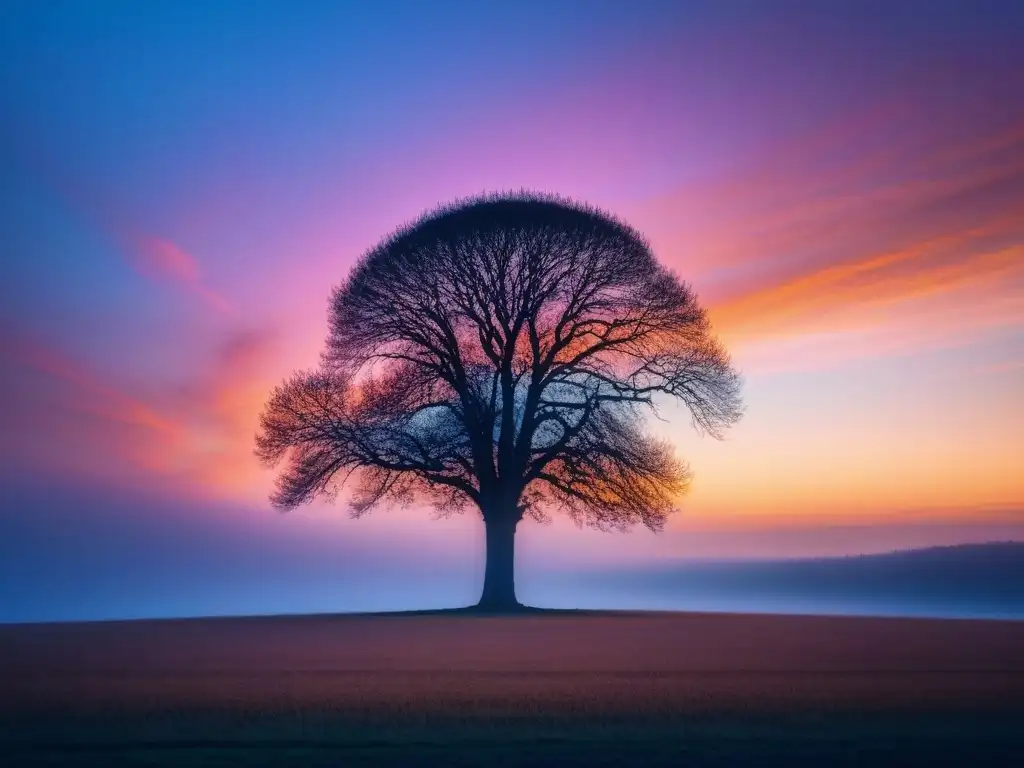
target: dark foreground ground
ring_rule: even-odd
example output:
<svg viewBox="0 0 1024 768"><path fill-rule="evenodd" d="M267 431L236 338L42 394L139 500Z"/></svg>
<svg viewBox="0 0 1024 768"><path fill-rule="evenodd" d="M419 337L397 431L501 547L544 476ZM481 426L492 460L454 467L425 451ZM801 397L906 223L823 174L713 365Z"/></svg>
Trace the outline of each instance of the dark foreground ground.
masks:
<svg viewBox="0 0 1024 768"><path fill-rule="evenodd" d="M319 766L388 765L811 765L844 766L915 765L1024 766L1024 622L1006 622L681 614L553 613L503 617L459 615L328 616L9 626L0 627L0 765L286 765Z"/></svg>

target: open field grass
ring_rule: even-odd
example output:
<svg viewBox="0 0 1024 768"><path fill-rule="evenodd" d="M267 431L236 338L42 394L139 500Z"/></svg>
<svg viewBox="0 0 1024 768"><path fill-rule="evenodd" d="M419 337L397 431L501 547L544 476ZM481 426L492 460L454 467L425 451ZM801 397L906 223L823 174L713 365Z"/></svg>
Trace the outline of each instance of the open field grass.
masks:
<svg viewBox="0 0 1024 768"><path fill-rule="evenodd" d="M826 757L832 765L940 764L1013 765L1024 751L1024 622L588 612L552 612L499 617L447 614L290 617L0 626L0 765L316 765L487 764L664 765L817 764Z"/></svg>

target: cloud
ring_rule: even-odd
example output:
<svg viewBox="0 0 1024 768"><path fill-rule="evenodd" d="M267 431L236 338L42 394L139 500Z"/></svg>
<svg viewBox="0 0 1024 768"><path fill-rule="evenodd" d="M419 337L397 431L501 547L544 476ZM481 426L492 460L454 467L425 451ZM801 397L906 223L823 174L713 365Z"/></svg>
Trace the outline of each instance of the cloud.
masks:
<svg viewBox="0 0 1024 768"><path fill-rule="evenodd" d="M180 287L200 297L212 308L221 313L231 312L232 307L229 301L202 282L200 266L195 258L171 241L151 236L137 236L133 238L134 246L129 249L129 263L141 274L150 279L157 281L164 281Z"/></svg>
<svg viewBox="0 0 1024 768"><path fill-rule="evenodd" d="M0 356L7 365L19 365L47 375L71 386L76 396L73 404L79 409L110 420L140 427L160 434L173 435L178 431L177 425L146 403L120 391L106 382L85 364L68 357L55 348L24 336L0 335Z"/></svg>
<svg viewBox="0 0 1024 768"><path fill-rule="evenodd" d="M868 255L860 259L827 266L717 304L712 308L716 325L728 336L773 335L781 333L819 333L824 330L836 330L853 323L861 328L868 323L865 316L877 314L881 306L907 302L932 294L955 291L979 282L994 283L1001 280L1024 278L1024 243L989 249L982 244L985 237L997 234L994 228L982 228L939 236L893 251Z"/></svg>
<svg viewBox="0 0 1024 768"><path fill-rule="evenodd" d="M0 445L0 473L6 478L37 478L52 482L70 480L100 482L116 488L144 487L155 493L158 486L166 491L180 485L179 457L187 435L183 427L163 405L135 394L118 383L113 375L38 339L5 333L0 340L0 426L6 438Z"/></svg>
<svg viewBox="0 0 1024 768"><path fill-rule="evenodd" d="M276 343L276 333L266 329L245 329L234 333L221 345L218 357L220 372L230 378L240 373L249 372L254 367L268 360L274 350Z"/></svg>
<svg viewBox="0 0 1024 768"><path fill-rule="evenodd" d="M231 302L204 282L200 264L194 256L169 239L144 232L137 224L136 217L111 201L109 195L93 180L87 182L60 166L51 152L22 136L17 143L17 161L78 215L88 222L112 245L116 247L126 264L149 280L170 284L200 298L210 307L220 313L232 312Z"/></svg>
<svg viewBox="0 0 1024 768"><path fill-rule="evenodd" d="M717 330L733 348L742 349L758 370L769 363L772 351L787 352L781 366L811 368L841 364L843 357L898 354L948 343L960 344L1024 324L1024 307L1018 299L1024 289L1024 124L985 126L968 137L939 134L921 148L887 121L898 112L880 111L875 119L856 120L848 130L829 128L770 156L762 166L650 202L638 215L652 222L651 236L657 250L703 292ZM877 122L891 139L884 143L870 133ZM924 315L935 321L932 328L921 322ZM864 141L844 144L851 136Z"/></svg>
<svg viewBox="0 0 1024 768"><path fill-rule="evenodd" d="M262 471L252 453L252 440L261 406L272 385L261 370L272 358L276 340L272 331L244 330L230 333L215 352L212 366L182 384L147 389L142 383L128 388L114 372L102 371L50 344L31 337L7 333L0 336L0 362L5 373L0 383L0 422L10 439L2 452L5 459L34 472L65 474L104 480L118 487L127 483L176 488L177 495L212 497L236 494L263 499L270 484L261 481Z"/></svg>
<svg viewBox="0 0 1024 768"><path fill-rule="evenodd" d="M999 373L1019 371L1024 371L1024 360L1012 360L981 367L973 372L983 374Z"/></svg>
<svg viewBox="0 0 1024 768"><path fill-rule="evenodd" d="M167 382L150 392L149 399L160 404L162 409L181 426L182 436L176 448L176 467L194 488L209 496L230 496L264 500L270 488L269 475L260 466L253 455L253 439L258 427L258 417L267 396L276 382L276 376L270 373L280 350L277 331L265 328L233 329L216 341L205 365L178 382Z"/></svg>

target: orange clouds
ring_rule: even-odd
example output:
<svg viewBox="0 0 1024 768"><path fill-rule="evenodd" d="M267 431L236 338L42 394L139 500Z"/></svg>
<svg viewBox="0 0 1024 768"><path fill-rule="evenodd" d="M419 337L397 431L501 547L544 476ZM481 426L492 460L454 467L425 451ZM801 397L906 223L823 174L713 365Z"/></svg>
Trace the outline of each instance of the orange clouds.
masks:
<svg viewBox="0 0 1024 768"><path fill-rule="evenodd" d="M41 453L29 463L57 474L71 472L118 483L165 485L177 495L265 498L269 485L251 451L259 411L271 383L260 373L274 349L271 334L250 331L231 334L218 353L209 373L189 382L139 395L128 391L113 372L105 373L50 346L28 338L0 337L0 361L10 374L4 385L6 402L20 402L18 413L3 414L10 440L8 459L29 449Z"/></svg>
<svg viewBox="0 0 1024 768"><path fill-rule="evenodd" d="M846 348L851 358L931 347L953 338L960 344L971 329L980 334L1024 326L1024 310L1019 299L1024 292L1024 125L985 129L970 138L948 136L920 148L897 132L886 142L871 141L870 129L877 123L886 124L899 117L900 111L882 110L844 128L836 125L774 154L762 167L651 202L637 214L638 224L649 230L657 251L708 296L712 319L744 368L789 367L797 357L802 368L839 363ZM852 135L865 139L864 145L841 143ZM922 321L923 316L937 321L930 331Z"/></svg>
<svg viewBox="0 0 1024 768"><path fill-rule="evenodd" d="M649 234L657 253L702 292L715 326L748 379L746 417L723 446L678 438L674 415L663 434L676 440L696 471L693 491L677 523L718 526L734 518L738 527L782 525L787 519L813 525L865 521L986 520L996 505L1020 509L1024 491L1019 469L1024 450L1018 427L1024 414L1017 346L1024 327L1024 125L975 126L972 135L947 135L940 126L917 146L915 135L846 146L825 136L792 146L758 168L650 202L629 218Z"/></svg>
<svg viewBox="0 0 1024 768"><path fill-rule="evenodd" d="M258 466L253 453L253 439L258 427L258 416L275 380L265 372L272 364L278 351L276 335L262 330L234 332L220 348L209 375L202 380L197 395L185 417L199 426L198 434L204 443L207 459L200 470L201 481L221 491L264 500L267 493L266 473Z"/></svg>
<svg viewBox="0 0 1024 768"><path fill-rule="evenodd" d="M867 317L878 312L881 306L904 302L934 293L953 291L977 282L1024 277L1024 242L988 250L981 241L1013 228L1014 223L1005 221L1000 225L937 236L901 249L827 266L715 305L712 314L717 325L729 338L808 332L815 333L844 326L844 320L863 325Z"/></svg>
<svg viewBox="0 0 1024 768"><path fill-rule="evenodd" d="M93 371L83 364L73 360L46 346L28 339L7 337L0 339L0 354L11 363L22 365L53 377L72 386L77 397L75 401L78 408L109 420L140 427L165 435L174 435L177 431L177 426L147 404L120 391L105 382Z"/></svg>
<svg viewBox="0 0 1024 768"><path fill-rule="evenodd" d="M53 347L28 338L6 336L0 339L0 366L5 372L0 382L0 417L5 435L1 452L3 469L58 481L71 477L103 482L118 487L144 485L150 488L173 469L176 453L183 444L184 430L167 410L125 390L108 374Z"/></svg>

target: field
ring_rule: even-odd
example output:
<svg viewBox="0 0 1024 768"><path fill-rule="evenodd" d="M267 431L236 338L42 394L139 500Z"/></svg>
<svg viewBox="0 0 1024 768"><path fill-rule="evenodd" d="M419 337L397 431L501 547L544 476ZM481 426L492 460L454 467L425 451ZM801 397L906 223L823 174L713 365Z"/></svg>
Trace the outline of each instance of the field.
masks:
<svg viewBox="0 0 1024 768"><path fill-rule="evenodd" d="M436 763L452 765L656 765L817 764L825 758L832 765L1013 765L1024 747L1024 622L645 613L553 612L500 617L448 614L284 617L0 626L0 765L395 765Z"/></svg>

